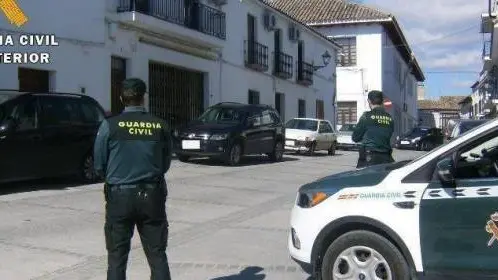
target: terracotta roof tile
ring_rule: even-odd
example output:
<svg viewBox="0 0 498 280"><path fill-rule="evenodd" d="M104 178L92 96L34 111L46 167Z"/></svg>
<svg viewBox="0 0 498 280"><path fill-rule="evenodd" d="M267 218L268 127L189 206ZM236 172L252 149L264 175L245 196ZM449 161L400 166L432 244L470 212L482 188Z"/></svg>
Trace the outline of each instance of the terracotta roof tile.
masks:
<svg viewBox="0 0 498 280"><path fill-rule="evenodd" d="M361 4L354 3L343 0L260 0L273 8L284 11L289 15L299 21L308 24L324 24L338 22L350 22L366 20L377 20L388 19L392 16L374 8Z"/></svg>
<svg viewBox="0 0 498 280"><path fill-rule="evenodd" d="M459 110L460 106L459 103L462 99L462 96L442 96L438 99L430 100L431 99L423 100L418 100L418 108L421 109L433 109L454 110Z"/></svg>

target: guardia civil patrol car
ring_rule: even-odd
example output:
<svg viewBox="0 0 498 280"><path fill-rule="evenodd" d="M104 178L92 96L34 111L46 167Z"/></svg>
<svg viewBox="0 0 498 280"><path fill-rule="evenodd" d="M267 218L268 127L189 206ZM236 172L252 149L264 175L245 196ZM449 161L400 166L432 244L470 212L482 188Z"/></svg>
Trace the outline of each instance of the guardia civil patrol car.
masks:
<svg viewBox="0 0 498 280"><path fill-rule="evenodd" d="M469 131L453 141L411 161L369 167L326 177L300 187L291 217L291 229L288 242L291 257L312 273L316 279L330 280L335 279L389 279L393 280L418 279L463 279L467 280L498 279L498 120L494 120Z"/></svg>

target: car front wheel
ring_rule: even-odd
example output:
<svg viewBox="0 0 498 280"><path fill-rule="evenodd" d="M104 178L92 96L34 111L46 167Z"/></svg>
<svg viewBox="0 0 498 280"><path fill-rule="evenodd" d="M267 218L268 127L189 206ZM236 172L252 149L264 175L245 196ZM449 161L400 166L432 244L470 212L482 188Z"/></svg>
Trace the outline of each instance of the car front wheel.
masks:
<svg viewBox="0 0 498 280"><path fill-rule="evenodd" d="M411 277L409 267L404 257L394 244L382 236L369 231L352 231L341 236L334 241L329 247L324 255L321 274L323 280L348 279L367 279L390 280L409 280Z"/></svg>
<svg viewBox="0 0 498 280"><path fill-rule="evenodd" d="M269 154L270 159L274 162L278 162L282 161L284 152L283 142L279 141L275 143L275 144L273 152Z"/></svg>
<svg viewBox="0 0 498 280"><path fill-rule="evenodd" d="M328 151L328 155L335 155L336 153L336 151L337 147L336 149L337 143L335 142L333 142L330 147Z"/></svg>
<svg viewBox="0 0 498 280"><path fill-rule="evenodd" d="M235 166L239 164L242 156L242 148L240 144L238 143L234 143L231 147L228 154L226 159L226 163L231 166Z"/></svg>

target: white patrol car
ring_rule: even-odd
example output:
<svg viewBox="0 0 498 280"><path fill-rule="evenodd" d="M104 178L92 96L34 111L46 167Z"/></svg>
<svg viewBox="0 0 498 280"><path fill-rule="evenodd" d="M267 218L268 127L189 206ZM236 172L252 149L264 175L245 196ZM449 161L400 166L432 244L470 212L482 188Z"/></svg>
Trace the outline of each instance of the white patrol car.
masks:
<svg viewBox="0 0 498 280"><path fill-rule="evenodd" d="M463 279L467 280L498 279L498 119L469 131L458 138L414 160L385 165L374 166L329 176L300 187L291 218L291 230L288 241L289 254L317 279L329 280L336 279L389 279L394 280L417 279Z"/></svg>

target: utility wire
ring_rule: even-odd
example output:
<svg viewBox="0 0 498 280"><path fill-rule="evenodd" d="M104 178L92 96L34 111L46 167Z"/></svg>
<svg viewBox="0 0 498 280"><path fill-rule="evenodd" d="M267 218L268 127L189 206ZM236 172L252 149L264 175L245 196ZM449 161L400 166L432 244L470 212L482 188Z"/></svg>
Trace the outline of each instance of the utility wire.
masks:
<svg viewBox="0 0 498 280"><path fill-rule="evenodd" d="M417 43L410 44L406 44L392 45L384 47L385 48L391 48L408 46L409 47L414 46L418 46L424 44L430 43L442 40L459 34L464 33L480 25L481 24L475 24L473 25L468 27L464 29L449 33L437 38L429 40L417 42Z"/></svg>
<svg viewBox="0 0 498 280"><path fill-rule="evenodd" d="M480 73L480 71L464 71L466 70L458 71L460 70L453 71L450 70L446 71L424 71L424 73L435 74L459 74L457 73L466 74L464 73L473 74Z"/></svg>

